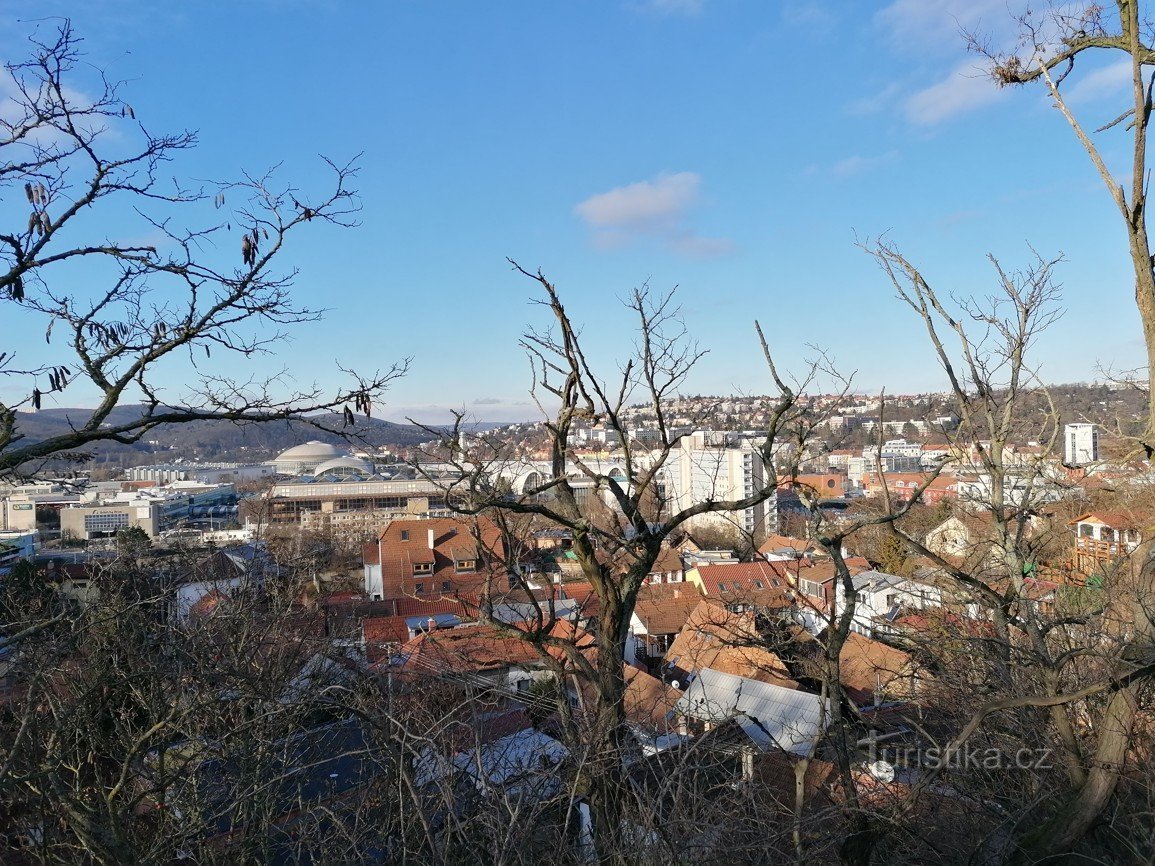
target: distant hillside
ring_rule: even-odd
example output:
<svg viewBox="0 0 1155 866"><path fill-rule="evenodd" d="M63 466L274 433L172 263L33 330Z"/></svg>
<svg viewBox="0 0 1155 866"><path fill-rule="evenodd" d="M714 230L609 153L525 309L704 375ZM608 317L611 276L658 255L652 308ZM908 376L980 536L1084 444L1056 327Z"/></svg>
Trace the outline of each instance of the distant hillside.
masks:
<svg viewBox="0 0 1155 866"><path fill-rule="evenodd" d="M95 455L94 464L136 465L147 462L161 462L179 457L209 461L259 462L274 457L283 450L310 440L316 440L337 444L342 438L321 431L303 421L294 420L241 426L225 422L200 421L159 427L146 435L145 439L131 446L117 443L101 443L91 448ZM17 413L19 430L32 442L67 433L71 426L85 423L90 412L84 409L59 408ZM369 447L402 447L418 444L431 438L428 433L415 426L359 417L353 429L359 440ZM141 413L140 406L122 406L114 410L107 423L113 425L130 420ZM318 421L340 429L342 421L340 415L316 416Z"/></svg>

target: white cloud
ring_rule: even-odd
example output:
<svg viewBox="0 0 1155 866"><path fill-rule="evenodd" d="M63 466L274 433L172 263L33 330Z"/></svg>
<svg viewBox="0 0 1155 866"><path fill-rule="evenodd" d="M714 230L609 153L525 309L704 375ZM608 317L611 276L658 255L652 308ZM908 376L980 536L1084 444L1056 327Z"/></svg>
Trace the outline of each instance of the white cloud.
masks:
<svg viewBox="0 0 1155 866"><path fill-rule="evenodd" d="M987 74L972 61L965 61L954 68L944 79L909 96L904 106L907 119L913 124L926 126L934 125L996 102L1006 96L1006 91L999 89Z"/></svg>
<svg viewBox="0 0 1155 866"><path fill-rule="evenodd" d="M594 195L575 206L575 212L594 228L620 228L631 230L654 231L681 222L690 208L697 202L701 176L692 172L681 172L675 174L661 175L653 181L641 181Z"/></svg>
<svg viewBox="0 0 1155 866"><path fill-rule="evenodd" d="M725 238L714 238L704 237L692 234L687 234L669 239L670 246L676 251L684 255L692 257L708 258L725 255L734 251L736 247L733 242Z"/></svg>
<svg viewBox="0 0 1155 866"><path fill-rule="evenodd" d="M1116 95L1130 87L1132 80L1132 65L1130 57L1090 72L1078 79L1065 93L1066 100L1071 103L1087 102Z"/></svg>
<svg viewBox="0 0 1155 866"><path fill-rule="evenodd" d="M829 29L837 20L837 16L827 3L822 0L789 0L781 4L781 14L783 22L788 26L794 28L801 28L816 31L823 31Z"/></svg>
<svg viewBox="0 0 1155 866"><path fill-rule="evenodd" d="M874 14L874 23L887 34L888 40L908 51L914 49L941 54L962 47L961 32L985 31L999 41L1014 29L1014 7L1020 4L1006 0L894 0Z"/></svg>
<svg viewBox="0 0 1155 866"><path fill-rule="evenodd" d="M591 196L574 207L574 211L593 231L594 244L604 249L627 246L644 237L657 238L676 251L689 255L717 255L733 249L728 240L701 237L689 226L689 216L700 200L701 177L693 171L659 175L653 180L636 182Z"/></svg>

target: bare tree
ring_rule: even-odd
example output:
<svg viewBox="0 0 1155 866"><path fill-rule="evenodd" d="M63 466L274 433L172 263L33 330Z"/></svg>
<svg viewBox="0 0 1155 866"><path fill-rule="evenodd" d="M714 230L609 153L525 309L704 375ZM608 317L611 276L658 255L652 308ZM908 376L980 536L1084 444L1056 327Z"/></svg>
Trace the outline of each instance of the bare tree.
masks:
<svg viewBox="0 0 1155 866"><path fill-rule="evenodd" d="M359 204L350 185L357 172L354 163L330 163L332 186L314 197L278 180L273 173L192 188L161 176L169 163L197 143L194 133L155 134L122 97L118 84L100 76L94 83L80 75L80 41L67 21L54 31L33 33L28 59L4 64L12 94L0 119L0 182L7 231L0 231L0 306L22 330L45 334L46 346L35 358L0 349L0 374L8 389L25 395L0 405L0 475L31 473L47 457L82 459L91 445L105 441L133 443L159 425L208 419L244 423L283 419L323 410L340 413L348 425L356 413L367 413L389 383L405 371L406 361L367 376L348 374L349 383L330 395L316 386L294 387L284 375L263 379L217 373L210 356L213 350L242 359L275 349L286 328L316 320L322 312L295 302L289 292L295 271L277 268L291 235L319 224L340 227L354 226ZM97 394L95 407L66 433L34 442L21 434L19 410L38 410L46 399L82 387ZM148 242L125 241L98 234L90 217L94 211L129 221ZM186 393L170 396L157 385L159 371L185 365ZM129 402L141 403L139 414L113 416L113 409ZM211 201L210 220L202 227L191 227L180 218L202 219ZM79 283L67 279L81 264L86 278Z"/></svg>
<svg viewBox="0 0 1155 866"><path fill-rule="evenodd" d="M514 263L514 268L537 284L554 328L526 333L523 343L534 369L534 393L547 417L549 468L537 476L537 482L515 492L497 480L520 458L501 449L461 448L458 429L444 440L441 454L454 463L461 477L447 489L447 501L461 513L534 516L572 533L573 549L584 578L592 584L598 601L595 660L586 660L567 639L552 634L558 620L552 610L522 632L522 638L561 655L568 663L567 675L577 675L591 687L593 697L583 714L570 720L571 731L579 731L585 759L582 769L593 814L599 856L611 863L627 857L622 835L630 788L624 776L625 758L633 753L625 723L624 647L637 595L669 535L700 515L735 513L760 506L772 496L778 484L774 461L774 444L789 441L805 445L819 421L797 395L826 370L819 364L812 365L800 382L790 385L780 376L764 340L767 362L779 394L756 450L768 473L761 489L740 498L707 497L689 504L675 503L667 490L668 470L684 435L668 416L668 404L703 353L689 342L672 295L657 295L645 288L635 290L626 302L637 322L635 352L609 381L586 353L579 330L568 314L555 286L541 271L531 272ZM601 425L620 442L620 456L611 468L581 455L574 430L583 422ZM632 401L641 401L654 418L654 437L643 444L635 439L625 411ZM532 601L532 590L510 562L508 587L498 588ZM583 502L578 489L587 484L604 503L591 508ZM558 710L571 713L564 701Z"/></svg>
<svg viewBox="0 0 1155 866"><path fill-rule="evenodd" d="M1139 0L1117 0L1112 4L1084 3L1070 4L1048 3L1041 13L1029 10L1018 18L1019 39L1015 50L1008 53L992 49L982 36L968 34L969 47L990 59L992 76L999 85L1021 85L1041 81L1073 131L1103 181L1122 218L1134 274L1136 303L1141 319L1148 358L1146 391L1155 395L1155 311L1155 274L1146 216L1148 128L1152 110L1152 67L1155 63L1155 37L1150 20L1142 13ZM1064 88L1079 62L1104 53L1129 60L1130 105L1093 129L1076 115L1065 98ZM1109 166L1094 136L1111 131L1129 133L1131 156L1130 168L1118 176ZM1140 440L1149 458L1155 445L1155 402L1149 401L1148 421Z"/></svg>
<svg viewBox="0 0 1155 866"><path fill-rule="evenodd" d="M993 259L1000 290L985 304L965 303L954 309L894 246L880 243L870 249L903 300L919 316L950 383L960 421L954 440L958 472L970 475L972 492L962 504L988 526L983 554L964 562L939 554L896 522L892 527L908 548L934 563L956 599L983 612L990 631L980 627L968 638L970 661L948 678L957 694L973 694L973 704L958 709L956 730L946 741L947 754L956 754L975 734L1021 736L1025 747L1050 749L1062 774L1023 805L1022 825L1002 853L1029 862L1075 849L1109 806L1135 741L1135 726L1151 667L1139 647L1150 646L1150 568L1118 571L1102 595L1072 608L1059 589L1047 594L1038 580L1050 541L1034 526L1050 498L1063 494L1064 479L1054 471L1059 420L1027 358L1037 336L1055 317L1054 260L1040 260L1021 273L1008 273ZM1007 456L1026 425L1042 434L1043 446L1033 459L1011 463ZM941 775L940 767L914 785L905 810ZM1043 417L1023 418L1031 396L1042 396Z"/></svg>

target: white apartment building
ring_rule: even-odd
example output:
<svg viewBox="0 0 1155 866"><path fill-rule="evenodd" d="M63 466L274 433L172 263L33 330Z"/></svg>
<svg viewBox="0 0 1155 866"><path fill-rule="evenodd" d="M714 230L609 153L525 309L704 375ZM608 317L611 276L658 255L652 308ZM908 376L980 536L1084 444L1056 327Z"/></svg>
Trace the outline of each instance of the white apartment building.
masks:
<svg viewBox="0 0 1155 866"><path fill-rule="evenodd" d="M1099 441L1097 425L1089 423L1076 423L1064 425L1064 463L1069 466L1082 466L1099 462Z"/></svg>
<svg viewBox="0 0 1155 866"><path fill-rule="evenodd" d="M737 440L723 433L696 431L681 440L667 462L667 493L672 513L706 500L725 501L747 498L763 491L767 480L766 468L759 451L745 440ZM692 519L690 527L728 523L750 533L765 532L776 525L776 498L773 494L768 500L741 512L707 513Z"/></svg>

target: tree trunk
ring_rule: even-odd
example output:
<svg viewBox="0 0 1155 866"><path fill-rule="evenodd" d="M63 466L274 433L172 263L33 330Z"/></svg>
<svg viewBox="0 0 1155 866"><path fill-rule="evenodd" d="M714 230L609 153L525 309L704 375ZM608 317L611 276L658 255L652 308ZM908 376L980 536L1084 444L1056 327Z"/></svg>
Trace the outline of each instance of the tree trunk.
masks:
<svg viewBox="0 0 1155 866"><path fill-rule="evenodd" d="M1146 446L1155 447L1155 400L1151 400L1155 392L1155 360L1155 329L1155 278L1146 230L1143 224L1143 213L1139 212L1139 225L1132 224L1128 226L1130 237L1130 250L1136 277L1135 295L1143 329L1145 345L1149 361L1147 370L1148 388L1148 419L1141 439Z"/></svg>
<svg viewBox="0 0 1155 866"><path fill-rule="evenodd" d="M1107 806L1117 786L1131 741L1133 725L1139 706L1138 693L1144 682L1138 681L1114 692L1096 727L1098 735L1094 751L1088 757L1089 768L1085 781L1074 793L1044 824L1021 839L1017 862L1029 862L1069 851L1085 836ZM1134 554L1143 558L1144 564L1135 583L1136 596L1129 606L1135 633L1132 643L1145 657L1155 646L1155 627L1147 614L1145 600L1150 599L1155 588L1155 546L1146 543Z"/></svg>
<svg viewBox="0 0 1155 866"><path fill-rule="evenodd" d="M1097 821L1113 794L1120 776L1130 741L1132 725L1138 706L1138 690L1141 686L1136 683L1122 689L1113 696L1100 722L1100 732L1093 765L1087 775L1087 780L1074 796L1048 820L1021 840L1020 847L1013 862L1030 863L1060 855L1073 849Z"/></svg>
<svg viewBox="0 0 1155 866"><path fill-rule="evenodd" d="M622 829L626 816L627 795L624 771L625 702L624 653L625 634L632 605L626 605L616 593L608 593L603 600L599 621L597 672L597 705L589 740L590 756L588 764L590 804L594 820L595 844L600 864L624 865L632 861L622 839Z"/></svg>

